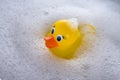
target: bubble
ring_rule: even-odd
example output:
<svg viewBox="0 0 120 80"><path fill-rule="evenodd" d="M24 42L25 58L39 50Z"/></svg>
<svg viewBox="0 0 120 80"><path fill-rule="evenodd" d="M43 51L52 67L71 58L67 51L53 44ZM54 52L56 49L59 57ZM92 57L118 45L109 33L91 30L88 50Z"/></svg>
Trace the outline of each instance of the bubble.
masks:
<svg viewBox="0 0 120 80"><path fill-rule="evenodd" d="M44 15L48 15L50 13L48 11L44 11Z"/></svg>
<svg viewBox="0 0 120 80"><path fill-rule="evenodd" d="M118 46L117 46L120 40L119 34L120 28L120 21L119 4L115 3L111 1L105 1L95 0L91 1L85 0L68 0L70 1L64 0L56 0L52 1L40 0L28 0L17 2L12 1L8 0L7 2L2 1L0 7L1 11L0 16L0 31L1 29L0 36L0 44L1 42L0 49L0 55L1 53L0 60L0 75L7 80L25 80L27 79L32 80L43 80L41 79L47 80L51 79L52 80L87 80L85 79L92 80L109 80L111 77L111 80L116 80L120 79L120 47ZM44 41L44 36L54 22L61 19L65 19L74 18L74 17L78 19L79 24L83 24L85 23L94 25L96 29L97 34L96 38L98 38L94 41L92 40L88 41L87 38L93 39L94 38L90 36L86 36L85 42L91 43L83 48L80 48L78 52L75 52L81 55L77 56L77 58L69 60L64 60L56 57L51 54L48 48L46 48ZM10 45L7 45L6 41L9 41ZM11 66L6 65L8 62ZM12 79L11 78L11 75L15 77ZM11 72L10 73L10 74L6 72L5 71ZM11 35L9 36L3 36L5 35ZM16 4L16 6L12 5ZM19 25L15 24L19 23Z"/></svg>

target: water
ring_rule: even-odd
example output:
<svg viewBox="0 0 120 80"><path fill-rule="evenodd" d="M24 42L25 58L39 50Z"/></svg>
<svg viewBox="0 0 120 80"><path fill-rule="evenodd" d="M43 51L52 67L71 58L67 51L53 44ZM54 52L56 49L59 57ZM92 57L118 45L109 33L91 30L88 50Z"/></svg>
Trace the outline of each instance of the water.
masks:
<svg viewBox="0 0 120 80"><path fill-rule="evenodd" d="M27 80L25 79L32 80L114 80L119 80L120 76L120 53L120 43L119 45L120 40L119 33L120 29L119 24L120 26L120 9L119 11L120 5L119 7L120 2L116 0L115 2L111 1L103 1L95 0L91 1L87 0L81 1L76 0L72 1L73 0L66 1L68 0L62 0L58 1L58 0L51 1L43 0L45 1L31 0L15 0L11 1L5 0L1 0L0 7L0 62L0 79L3 80ZM44 34L48 31L50 26L57 20L62 19L73 18L73 17L77 18L79 22L79 24L88 23L92 24L96 26L97 32L97 39L94 45L94 47L89 50L83 50L84 54L82 54L77 58L69 60L66 60L60 59L52 55L45 46L43 40Z"/></svg>

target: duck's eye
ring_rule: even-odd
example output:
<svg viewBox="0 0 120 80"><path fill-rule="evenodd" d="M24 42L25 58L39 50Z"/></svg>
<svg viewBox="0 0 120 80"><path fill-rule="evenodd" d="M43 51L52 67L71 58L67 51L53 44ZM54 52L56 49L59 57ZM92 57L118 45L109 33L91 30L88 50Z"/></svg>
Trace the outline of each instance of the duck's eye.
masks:
<svg viewBox="0 0 120 80"><path fill-rule="evenodd" d="M57 41L61 41L63 38L63 36L62 35L58 35L57 37Z"/></svg>
<svg viewBox="0 0 120 80"><path fill-rule="evenodd" d="M55 28L52 28L51 34L54 34L55 30Z"/></svg>

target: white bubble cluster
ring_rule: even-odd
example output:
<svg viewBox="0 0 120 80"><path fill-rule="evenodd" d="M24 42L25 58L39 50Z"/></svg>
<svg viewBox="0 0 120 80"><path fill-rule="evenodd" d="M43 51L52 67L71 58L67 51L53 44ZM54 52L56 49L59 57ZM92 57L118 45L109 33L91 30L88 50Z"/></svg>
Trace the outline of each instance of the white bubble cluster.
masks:
<svg viewBox="0 0 120 80"><path fill-rule="evenodd" d="M118 0L113 1L111 0L107 1L101 0L12 0L14 1L8 0L1 0L0 3L0 78L4 80L119 80L120 78L120 43L119 45L120 39L119 33L120 29L120 12L119 7L120 1ZM80 25L86 23L91 24L95 26L97 31L97 38L95 43L93 42L94 46L90 48L91 44L86 50L81 51L76 52L81 55L74 59L69 60L65 60L58 58L51 54L50 54L49 50L45 47L43 38L47 31L49 31L51 25L56 21L60 19L67 19L71 18L77 18Z"/></svg>

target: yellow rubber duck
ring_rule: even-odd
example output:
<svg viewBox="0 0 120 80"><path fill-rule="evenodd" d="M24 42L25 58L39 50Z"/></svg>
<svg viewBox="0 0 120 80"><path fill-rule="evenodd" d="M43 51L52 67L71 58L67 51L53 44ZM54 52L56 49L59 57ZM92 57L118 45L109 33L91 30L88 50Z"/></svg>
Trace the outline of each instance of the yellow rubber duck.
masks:
<svg viewBox="0 0 120 80"><path fill-rule="evenodd" d="M72 58L77 49L80 45L82 42L83 36L84 36L82 31L81 31L82 29L85 33L86 30L83 30L83 28L80 29L78 26L78 23L76 18L71 18L73 19L61 20L60 20L56 22L52 25L51 29L46 35L44 39L45 41L45 45L46 43L47 49L48 47L50 51L55 55L62 58L68 59ZM89 26L94 32L95 30L96 29L92 26Z"/></svg>

